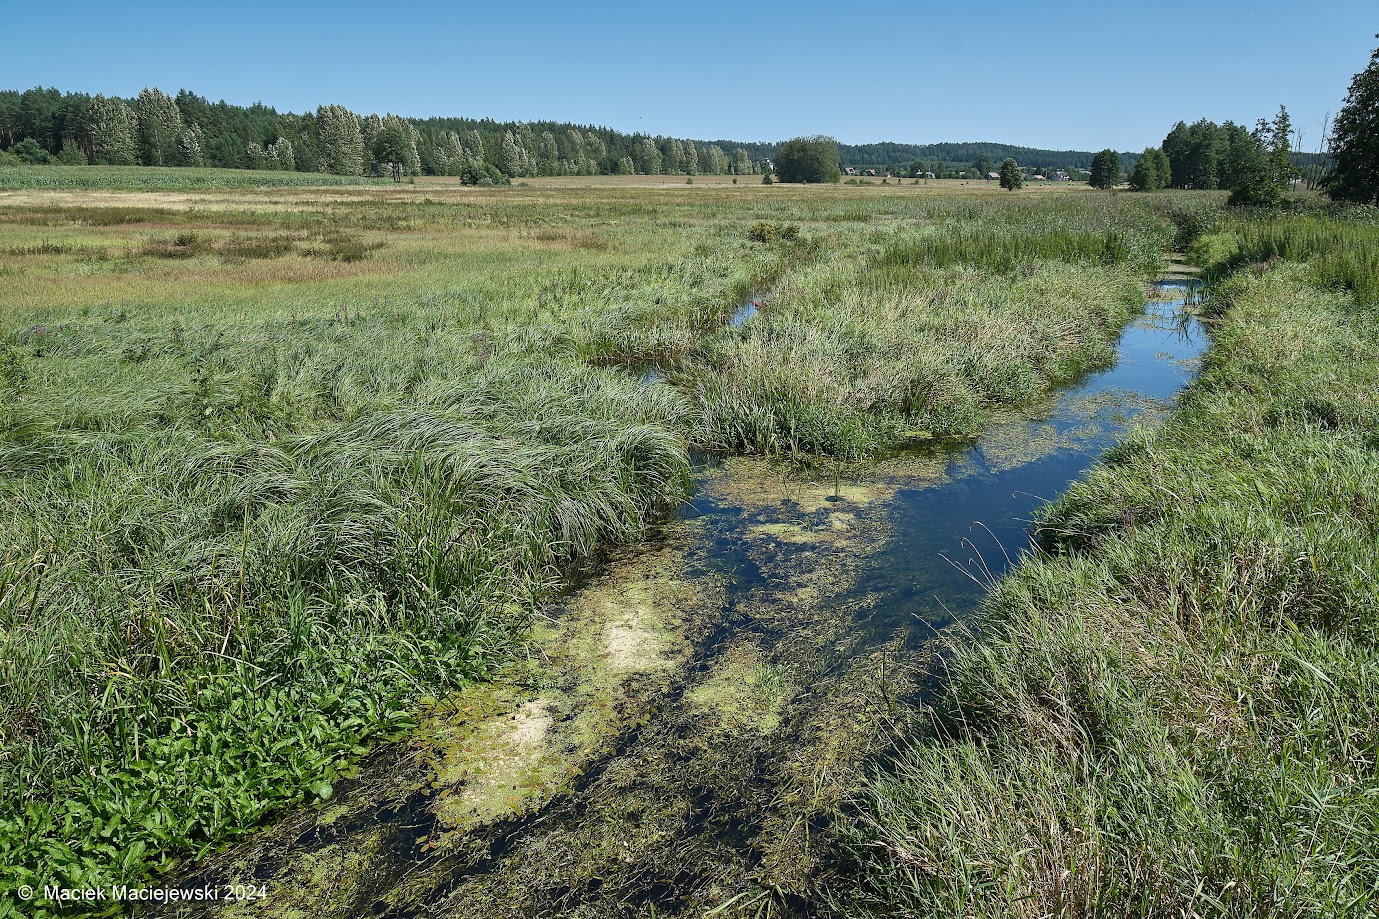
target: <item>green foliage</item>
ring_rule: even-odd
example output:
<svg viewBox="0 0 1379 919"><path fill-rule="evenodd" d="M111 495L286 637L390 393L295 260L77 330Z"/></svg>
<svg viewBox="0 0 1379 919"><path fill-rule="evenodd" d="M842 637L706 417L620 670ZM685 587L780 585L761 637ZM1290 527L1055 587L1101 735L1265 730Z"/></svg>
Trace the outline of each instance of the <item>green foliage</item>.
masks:
<svg viewBox="0 0 1379 919"><path fill-rule="evenodd" d="M799 226L794 224L780 224L761 221L755 223L750 227L747 235L749 240L760 243L793 242L799 238Z"/></svg>
<svg viewBox="0 0 1379 919"><path fill-rule="evenodd" d="M1008 190L1016 190L1022 187L1024 183L1024 175L1014 159L1008 157L1002 164L999 171L1001 187Z"/></svg>
<svg viewBox="0 0 1379 919"><path fill-rule="evenodd" d="M1250 217L1238 217L1223 221L1195 241L1189 251L1191 260L1214 275L1249 266L1262 271L1279 259L1306 263L1315 284L1350 291L1363 304L1379 304L1379 228L1372 220L1362 216L1328 216L1304 213L1285 213L1263 220Z"/></svg>
<svg viewBox="0 0 1379 919"><path fill-rule="evenodd" d="M1261 119L1252 138L1253 145L1231 186L1232 192L1227 204L1234 206L1273 206L1282 202L1296 171L1291 162L1290 147L1291 124L1286 109L1282 105L1272 124Z"/></svg>
<svg viewBox="0 0 1379 919"><path fill-rule="evenodd" d="M1334 166L1326 182L1327 193L1332 199L1373 205L1379 203L1379 49L1375 49L1367 67L1352 79L1346 100L1334 123L1330 140Z"/></svg>
<svg viewBox="0 0 1379 919"><path fill-rule="evenodd" d="M774 175L770 172L763 173L761 185L771 185L775 183Z"/></svg>
<svg viewBox="0 0 1379 919"><path fill-rule="evenodd" d="M775 169L777 180L783 182L816 183L837 183L841 177L837 143L831 138L820 136L795 138L782 144L776 154Z"/></svg>
<svg viewBox="0 0 1379 919"><path fill-rule="evenodd" d="M362 174L366 165L363 139L358 117L343 106L331 105L317 108L315 121L319 132L320 161L323 171L337 175L358 176Z"/></svg>
<svg viewBox="0 0 1379 919"><path fill-rule="evenodd" d="M1377 905L1379 792L1371 742L1379 732L1379 603L1371 510L1379 501L1376 454L1379 329L1371 310L1342 293L1318 288L1307 265L1286 263L1221 282L1206 307L1217 323L1205 368L1166 430L1134 437L1043 515L1038 533L1042 550L994 589L977 629L945 640L937 688L906 724L909 735L890 765L874 777L862 819L845 830L862 880L850 914L881 916L1146 915L1369 916Z"/></svg>
<svg viewBox="0 0 1379 919"><path fill-rule="evenodd" d="M38 165L47 164L50 160L50 154L44 149L32 138L26 138L14 146L13 153L22 163L29 165Z"/></svg>
<svg viewBox="0 0 1379 919"><path fill-rule="evenodd" d="M138 121L124 99L108 98L98 95L91 99L91 148L96 161L103 166L132 166L139 161Z"/></svg>
<svg viewBox="0 0 1379 919"><path fill-rule="evenodd" d="M334 176L319 174L272 174L250 173L243 170L207 169L149 169L142 167L110 167L98 166L79 168L52 166L44 168L3 168L0 172L0 189L84 189L165 190L209 188L282 187L319 187L376 184L376 180L352 176ZM0 167L7 166L0 153Z"/></svg>
<svg viewBox="0 0 1379 919"><path fill-rule="evenodd" d="M1161 148L1146 148L1138 159L1129 179L1129 183L1132 189L1138 191L1151 191L1169 187L1172 181L1171 168L1167 157Z"/></svg>
<svg viewBox="0 0 1379 919"><path fill-rule="evenodd" d="M1112 188L1121 183L1122 175L1119 155L1111 149L1105 149L1096 154L1092 161L1089 180L1091 187L1107 189Z"/></svg>
<svg viewBox="0 0 1379 919"><path fill-rule="evenodd" d="M142 144L142 160L145 165L176 165L178 161L178 144L186 129L179 109L174 101L159 89L145 87L139 94L136 109L139 133Z"/></svg>

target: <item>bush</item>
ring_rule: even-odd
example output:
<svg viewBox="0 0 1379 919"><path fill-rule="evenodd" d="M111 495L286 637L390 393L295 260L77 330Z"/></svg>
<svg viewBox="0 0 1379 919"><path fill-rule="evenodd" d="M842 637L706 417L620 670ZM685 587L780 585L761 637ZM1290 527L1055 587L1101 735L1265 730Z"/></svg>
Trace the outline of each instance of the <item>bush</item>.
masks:
<svg viewBox="0 0 1379 919"><path fill-rule="evenodd" d="M799 234L799 227L794 224L777 224L764 221L760 221L752 225L748 232L748 239L753 242L763 243L790 242L797 241Z"/></svg>
<svg viewBox="0 0 1379 919"><path fill-rule="evenodd" d="M776 161L776 171L779 181L805 183L837 183L841 178L837 142L830 137L814 136L791 139L783 144L777 152Z"/></svg>
<svg viewBox="0 0 1379 919"><path fill-rule="evenodd" d="M15 145L13 152L23 163L34 165L46 164L50 162L50 154L37 143L33 138L25 138Z"/></svg>

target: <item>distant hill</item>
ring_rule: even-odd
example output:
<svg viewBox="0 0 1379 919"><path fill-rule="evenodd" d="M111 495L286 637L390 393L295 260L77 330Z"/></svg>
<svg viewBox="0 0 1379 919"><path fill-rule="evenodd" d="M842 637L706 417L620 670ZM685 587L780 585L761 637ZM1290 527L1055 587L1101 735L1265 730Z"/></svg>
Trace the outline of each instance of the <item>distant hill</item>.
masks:
<svg viewBox="0 0 1379 919"><path fill-rule="evenodd" d="M1013 158L1020 166L1054 168L1089 168L1096 151L1039 149L991 142L946 142L930 144L908 144L891 142L851 145L839 144L840 164L846 166L873 166L889 164L906 164L917 161L929 163L938 162L968 167L983 158L997 166L1006 158ZM1122 152L1121 157L1123 166L1128 159L1131 165L1138 159L1138 153Z"/></svg>

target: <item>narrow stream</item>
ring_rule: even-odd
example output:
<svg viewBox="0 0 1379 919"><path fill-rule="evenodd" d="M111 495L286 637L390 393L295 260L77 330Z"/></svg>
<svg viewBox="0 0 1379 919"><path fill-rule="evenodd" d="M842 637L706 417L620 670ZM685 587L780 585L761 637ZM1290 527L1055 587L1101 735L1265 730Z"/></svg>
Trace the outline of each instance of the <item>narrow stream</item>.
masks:
<svg viewBox="0 0 1379 919"><path fill-rule="evenodd" d="M770 906L774 915L814 913L807 891L828 857L817 836L886 737L887 705L913 689L901 665L937 630L976 611L987 588L1027 551L1032 518L1135 425L1163 417L1192 376L1208 342L1203 327L1187 313L1193 282L1162 282L1158 298L1122 332L1113 368L1089 376L1018 420L999 422L973 444L938 443L895 455L846 476L800 476L766 460L733 458L700 466L695 498L656 541L615 554L602 573L558 604L530 657L544 668L540 677L502 689L480 687L443 707L428 728L445 754L381 766L321 812L305 814L190 880L267 883L278 894L257 911L266 914L540 916L696 915L729 904L723 916ZM732 319L740 325L758 308L750 301ZM660 379L655 367L640 369L649 385Z"/></svg>

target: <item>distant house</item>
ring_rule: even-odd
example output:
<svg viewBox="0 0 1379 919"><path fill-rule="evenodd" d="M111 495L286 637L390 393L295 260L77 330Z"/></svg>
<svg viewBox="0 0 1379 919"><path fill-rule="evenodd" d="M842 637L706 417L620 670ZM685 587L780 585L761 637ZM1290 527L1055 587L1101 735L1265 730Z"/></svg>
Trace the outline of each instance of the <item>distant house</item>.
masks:
<svg viewBox="0 0 1379 919"><path fill-rule="evenodd" d="M844 171L846 175L854 176L858 173L854 167L845 167Z"/></svg>
<svg viewBox="0 0 1379 919"><path fill-rule="evenodd" d="M1047 181L1046 177L1043 175L1036 174L1029 177L1035 181Z"/></svg>
<svg viewBox="0 0 1379 919"><path fill-rule="evenodd" d="M874 168L870 168L865 170L865 175L874 177L878 174Z"/></svg>
<svg viewBox="0 0 1379 919"><path fill-rule="evenodd" d="M990 180L999 180L1000 176L999 172L993 171L987 172L986 178Z"/></svg>

